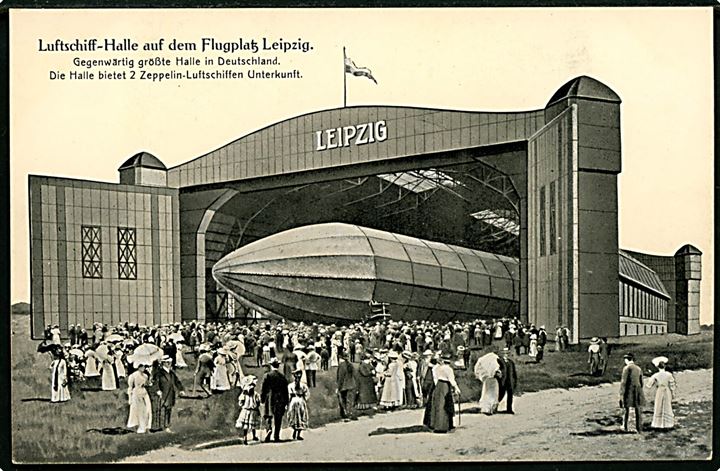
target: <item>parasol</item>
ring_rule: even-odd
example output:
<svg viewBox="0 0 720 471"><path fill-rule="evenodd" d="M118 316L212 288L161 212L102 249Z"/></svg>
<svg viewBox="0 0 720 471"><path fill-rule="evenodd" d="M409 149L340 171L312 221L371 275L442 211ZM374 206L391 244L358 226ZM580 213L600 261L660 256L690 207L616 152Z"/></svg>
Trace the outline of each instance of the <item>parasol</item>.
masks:
<svg viewBox="0 0 720 471"><path fill-rule="evenodd" d="M124 340L124 337L118 334L110 334L105 340L105 341L114 343L115 342L119 342Z"/></svg>
<svg viewBox="0 0 720 471"><path fill-rule="evenodd" d="M132 354L127 356L128 362L142 364L152 364L155 360L159 360L163 355L163 351L156 345L148 343L145 343L135 348Z"/></svg>
<svg viewBox="0 0 720 471"><path fill-rule="evenodd" d="M111 360L109 352L109 347L105 344L101 344L95 351L96 357L103 361L109 361Z"/></svg>
<svg viewBox="0 0 720 471"><path fill-rule="evenodd" d="M241 343L237 340L230 340L225 344L225 348L229 350L233 350L237 348L240 344Z"/></svg>
<svg viewBox="0 0 720 471"><path fill-rule="evenodd" d="M179 332L175 332L167 336L171 339L176 342L185 342L185 339L183 335Z"/></svg>
<svg viewBox="0 0 720 471"><path fill-rule="evenodd" d="M474 374L480 381L484 381L495 376L495 373L499 370L500 366L498 362L498 355L491 352L479 358L476 363L474 369Z"/></svg>

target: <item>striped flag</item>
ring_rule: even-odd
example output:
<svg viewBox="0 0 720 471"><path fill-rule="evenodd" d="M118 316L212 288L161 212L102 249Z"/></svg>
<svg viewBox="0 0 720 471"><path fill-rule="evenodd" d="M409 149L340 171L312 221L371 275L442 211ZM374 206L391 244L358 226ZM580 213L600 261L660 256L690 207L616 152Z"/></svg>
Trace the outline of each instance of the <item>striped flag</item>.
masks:
<svg viewBox="0 0 720 471"><path fill-rule="evenodd" d="M345 63L345 73L351 74L355 76L363 76L368 78L372 80L377 85L377 82L375 78L374 78L370 69L365 67L357 67L353 61L348 57L346 55L344 59Z"/></svg>

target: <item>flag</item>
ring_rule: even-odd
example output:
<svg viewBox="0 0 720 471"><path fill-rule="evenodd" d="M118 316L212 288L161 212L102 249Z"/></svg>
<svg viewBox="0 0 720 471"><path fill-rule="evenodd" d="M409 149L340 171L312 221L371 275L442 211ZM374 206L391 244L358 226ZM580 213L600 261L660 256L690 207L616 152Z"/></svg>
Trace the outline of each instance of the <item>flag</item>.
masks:
<svg viewBox="0 0 720 471"><path fill-rule="evenodd" d="M374 78L370 69L365 67L357 67L353 61L348 57L346 55L344 59L345 63L345 73L351 74L355 76L363 76L368 78L372 80L377 85L377 82L375 78Z"/></svg>

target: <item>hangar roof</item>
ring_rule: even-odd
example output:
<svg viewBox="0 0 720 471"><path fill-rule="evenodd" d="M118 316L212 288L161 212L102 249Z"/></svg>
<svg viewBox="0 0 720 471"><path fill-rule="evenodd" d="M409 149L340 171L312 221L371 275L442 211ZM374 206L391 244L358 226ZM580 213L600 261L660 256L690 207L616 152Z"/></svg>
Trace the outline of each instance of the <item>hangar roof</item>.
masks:
<svg viewBox="0 0 720 471"><path fill-rule="evenodd" d="M656 272L638 260L630 256L627 252L619 250L619 276L642 286L667 299L671 299L662 282Z"/></svg>

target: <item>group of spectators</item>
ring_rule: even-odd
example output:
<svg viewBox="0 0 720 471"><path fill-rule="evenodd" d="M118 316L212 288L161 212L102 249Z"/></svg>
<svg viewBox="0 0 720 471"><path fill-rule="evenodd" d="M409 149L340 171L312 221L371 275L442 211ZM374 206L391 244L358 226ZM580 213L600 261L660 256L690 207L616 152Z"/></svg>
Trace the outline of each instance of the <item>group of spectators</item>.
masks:
<svg viewBox="0 0 720 471"><path fill-rule="evenodd" d="M425 321L386 321L345 325L261 321L248 326L235 321L213 322L184 322L152 326L125 323L113 326L96 323L88 328L78 325L70 326L64 343L58 326L48 326L40 350L52 353L52 402L62 402L70 399L70 385L82 383L100 390L115 390L126 377L131 410L129 424L145 423L138 431L151 430L150 422L141 420L139 410L151 411L154 418L152 430L169 428L169 414L144 397L155 399L158 372L187 367L190 357L195 361L192 394L201 391L208 395L238 388L242 391L239 401L240 410L253 411L264 401L255 399L258 378L246 375L242 368L266 366L273 367L283 376L295 402L296 438L301 439L300 431L307 426L307 408L301 406L317 383L318 372L336 368L337 395L341 416L347 420L355 420L358 411L425 407L428 415L433 392L439 381L449 384L444 392L459 393L452 370L468 368L471 349L482 350L494 343L541 361L548 338L544 326L525 325L517 319L504 319L441 323ZM247 433L253 430L254 414L247 412L235 424ZM184 389L178 380L170 378L176 393ZM257 413L258 418L273 414Z"/></svg>

